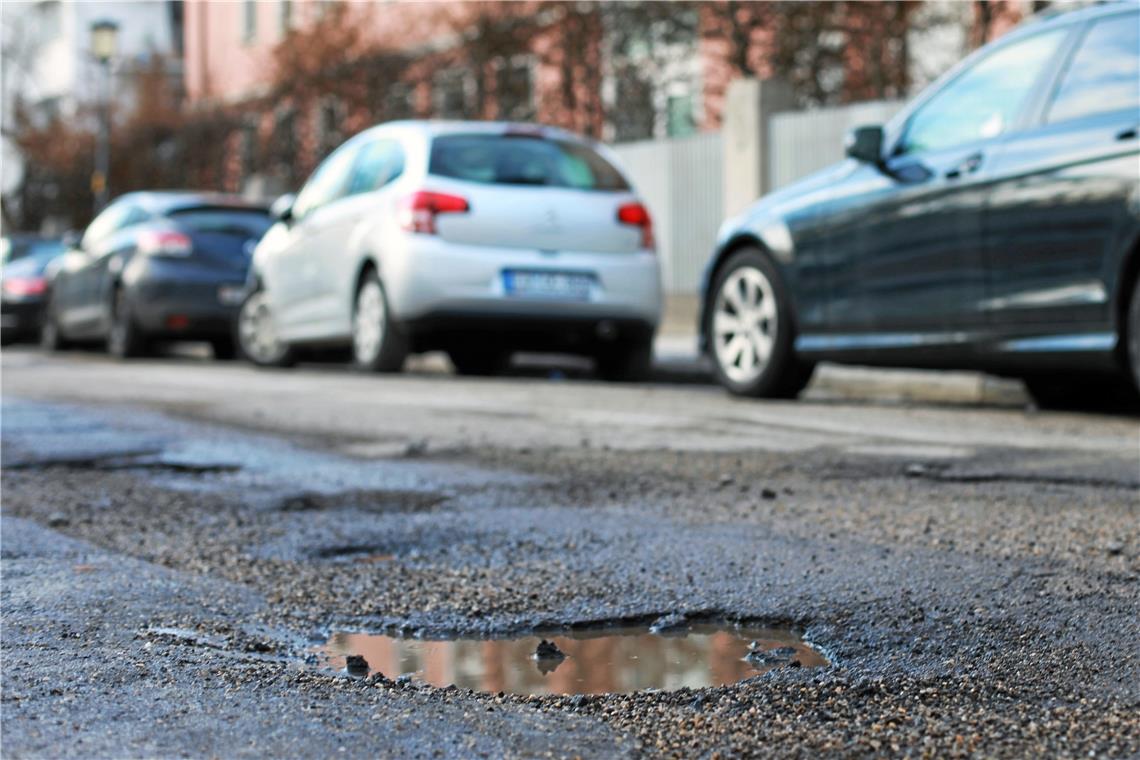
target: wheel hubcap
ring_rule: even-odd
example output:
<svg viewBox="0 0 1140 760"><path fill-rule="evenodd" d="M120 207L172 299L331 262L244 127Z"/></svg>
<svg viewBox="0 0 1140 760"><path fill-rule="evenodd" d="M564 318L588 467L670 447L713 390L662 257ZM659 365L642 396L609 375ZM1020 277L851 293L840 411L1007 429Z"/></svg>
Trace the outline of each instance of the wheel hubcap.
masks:
<svg viewBox="0 0 1140 760"><path fill-rule="evenodd" d="M353 324L353 341L354 355L358 363L369 364L377 358L382 346L386 324L385 303L383 291L379 284L374 281L369 281L361 288L356 305Z"/></svg>
<svg viewBox="0 0 1140 760"><path fill-rule="evenodd" d="M712 335L717 362L726 376L734 382L743 383L751 382L761 375L768 363L774 346L778 327L777 305L770 281L760 270L752 267L742 267L729 274L718 294L713 313Z"/></svg>
<svg viewBox="0 0 1140 760"><path fill-rule="evenodd" d="M243 305L239 318L239 337L244 352L258 362L270 363L278 359L284 349L277 336L267 297L262 293L254 293Z"/></svg>

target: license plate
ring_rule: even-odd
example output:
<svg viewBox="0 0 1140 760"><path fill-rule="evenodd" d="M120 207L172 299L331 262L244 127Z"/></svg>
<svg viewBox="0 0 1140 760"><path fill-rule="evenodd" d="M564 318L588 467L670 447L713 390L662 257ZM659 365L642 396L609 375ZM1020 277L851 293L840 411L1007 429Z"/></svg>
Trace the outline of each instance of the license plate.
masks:
<svg viewBox="0 0 1140 760"><path fill-rule="evenodd" d="M596 280L593 274L583 273L544 271L504 270L503 275L504 290L508 296L581 300L588 300L592 287Z"/></svg>

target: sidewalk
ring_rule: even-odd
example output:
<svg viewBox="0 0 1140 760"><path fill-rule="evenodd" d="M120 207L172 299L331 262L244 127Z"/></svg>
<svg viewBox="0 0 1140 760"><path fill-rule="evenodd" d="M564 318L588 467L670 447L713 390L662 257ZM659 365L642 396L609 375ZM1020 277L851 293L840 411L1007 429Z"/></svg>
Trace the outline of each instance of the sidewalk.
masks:
<svg viewBox="0 0 1140 760"><path fill-rule="evenodd" d="M824 363L819 366L805 395L818 399L869 399L905 402L919 401L966 404L991 404L1007 406L1022 406L1030 402L1020 382L975 372L871 368ZM698 298L690 296L669 296L662 324L655 342L655 374L664 381L693 383L714 382L708 358L698 355L697 326Z"/></svg>

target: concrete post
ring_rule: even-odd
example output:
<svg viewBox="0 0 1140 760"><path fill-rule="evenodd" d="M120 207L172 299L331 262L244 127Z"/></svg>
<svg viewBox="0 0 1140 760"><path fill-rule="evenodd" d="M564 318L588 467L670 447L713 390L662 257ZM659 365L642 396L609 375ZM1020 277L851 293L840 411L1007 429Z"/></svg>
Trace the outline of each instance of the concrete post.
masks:
<svg viewBox="0 0 1140 760"><path fill-rule="evenodd" d="M778 112L794 110L795 102L791 86L780 80L737 79L731 82L727 91L723 124L724 195L723 199L726 216L734 215L770 190L768 177L770 172L769 141L770 116Z"/></svg>

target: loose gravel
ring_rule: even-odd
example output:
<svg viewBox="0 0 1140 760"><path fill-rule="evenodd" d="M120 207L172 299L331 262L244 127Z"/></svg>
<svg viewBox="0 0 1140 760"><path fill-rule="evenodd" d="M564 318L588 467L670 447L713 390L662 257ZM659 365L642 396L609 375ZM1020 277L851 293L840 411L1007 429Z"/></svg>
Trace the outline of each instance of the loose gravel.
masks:
<svg viewBox="0 0 1140 760"><path fill-rule="evenodd" d="M805 452L614 452L592 446L508 449L484 445L370 457L319 453L341 473L372 469L424 473L392 487L275 488L270 496L231 472L169 473L95 461L36 464L35 448L20 449L19 427L5 430L5 454L26 464L3 472L4 738L11 755L46 755L61 748L98 755L236 754L439 756L658 756L695 757L855 755L1130 756L1140 754L1140 516L1134 468L1128 462L1057 451L983 451L953 458L859 455L824 447ZM417 634L501 634L552 625L654 620L667 614L693 620L728 617L795 626L826 652L834 667L816 670L781 669L723 688L573 697L488 695L373 677L354 680L322 668L306 654L333 629L380 630ZM108 440L116 433L113 415L95 427ZM182 435L217 436L183 422ZM38 415L24 408L21 422L31 430Z"/></svg>

